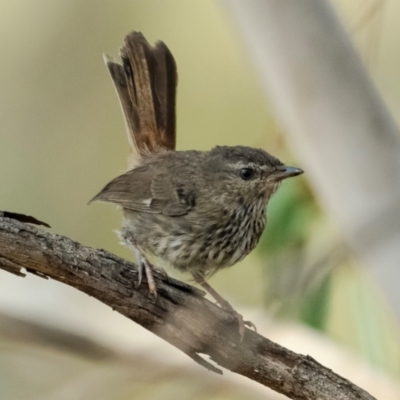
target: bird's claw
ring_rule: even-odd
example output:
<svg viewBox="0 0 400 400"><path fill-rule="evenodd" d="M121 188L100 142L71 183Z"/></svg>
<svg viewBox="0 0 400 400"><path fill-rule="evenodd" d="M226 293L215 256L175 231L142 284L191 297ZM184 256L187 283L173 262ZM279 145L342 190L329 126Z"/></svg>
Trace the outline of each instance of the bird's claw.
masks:
<svg viewBox="0 0 400 400"><path fill-rule="evenodd" d="M250 328L252 328L257 334L257 329L255 325L255 324L250 321L243 321L244 324Z"/></svg>
<svg viewBox="0 0 400 400"><path fill-rule="evenodd" d="M143 278L143 272L144 266L142 262L139 262L138 265L138 280L135 285L135 287L137 290L140 286L142 282Z"/></svg>
<svg viewBox="0 0 400 400"><path fill-rule="evenodd" d="M244 335L246 331L246 326L250 327L248 328L253 328L256 333L257 331L256 326L251 321L247 321L243 320L243 316L235 311L233 312L236 314L236 318L238 323L240 339L241 343L243 341Z"/></svg>
<svg viewBox="0 0 400 400"><path fill-rule="evenodd" d="M143 258L138 264L138 280L135 286L137 290L140 286L142 282L143 278L143 269L144 271L147 279L149 292L154 296L154 299L156 303L157 301L157 290L153 274L152 265L146 260L148 259Z"/></svg>

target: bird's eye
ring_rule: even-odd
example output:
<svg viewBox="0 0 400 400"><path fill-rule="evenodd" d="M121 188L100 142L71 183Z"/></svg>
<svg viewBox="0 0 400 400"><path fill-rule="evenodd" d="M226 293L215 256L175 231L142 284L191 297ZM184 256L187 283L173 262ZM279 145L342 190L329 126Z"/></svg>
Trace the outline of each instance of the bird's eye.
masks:
<svg viewBox="0 0 400 400"><path fill-rule="evenodd" d="M249 180L253 178L254 174L254 170L251 168L242 168L240 171L240 177L244 180Z"/></svg>

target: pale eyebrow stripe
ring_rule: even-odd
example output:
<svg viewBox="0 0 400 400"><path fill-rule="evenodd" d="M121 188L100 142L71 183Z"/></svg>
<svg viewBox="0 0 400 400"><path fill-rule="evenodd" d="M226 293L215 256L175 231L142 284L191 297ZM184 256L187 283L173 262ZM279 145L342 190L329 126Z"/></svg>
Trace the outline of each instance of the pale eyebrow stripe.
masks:
<svg viewBox="0 0 400 400"><path fill-rule="evenodd" d="M255 164L251 162L249 163L245 163L241 161L240 161L236 163L230 163L229 166L235 168L256 168L256 166ZM257 167L259 167L258 164Z"/></svg>

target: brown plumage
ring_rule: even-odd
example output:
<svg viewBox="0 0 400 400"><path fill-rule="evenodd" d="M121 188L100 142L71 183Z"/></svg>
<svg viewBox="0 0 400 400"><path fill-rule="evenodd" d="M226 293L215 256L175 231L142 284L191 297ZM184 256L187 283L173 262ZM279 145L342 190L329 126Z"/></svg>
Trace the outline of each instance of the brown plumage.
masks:
<svg viewBox="0 0 400 400"><path fill-rule="evenodd" d="M153 48L140 32L133 32L125 37L125 43L120 52L122 64L105 55L105 61L110 73L119 98L127 126L128 138L131 148L131 156L130 164L135 164L138 158L149 152L154 152L160 149L175 150L176 144L176 114L175 110L176 102L177 73L175 61L171 53L165 44L159 40Z"/></svg>
<svg viewBox="0 0 400 400"><path fill-rule="evenodd" d="M125 46L121 49L122 65L107 57L107 63L125 115L133 157L132 170L112 180L93 200L115 203L123 208L125 218L120 236L136 254L139 270L139 285L143 270L146 274L150 292L157 295L151 265L144 254L149 253L158 257L173 267L189 273L225 308L238 314L239 332L243 336L245 323L240 315L206 282L206 278L222 268L233 265L244 258L257 244L266 224L266 205L282 180L303 173L300 169L287 166L263 150L242 146L218 146L210 151L175 151L175 104L177 76L175 62L167 47L160 41L152 48L140 33L134 32L125 37Z"/></svg>

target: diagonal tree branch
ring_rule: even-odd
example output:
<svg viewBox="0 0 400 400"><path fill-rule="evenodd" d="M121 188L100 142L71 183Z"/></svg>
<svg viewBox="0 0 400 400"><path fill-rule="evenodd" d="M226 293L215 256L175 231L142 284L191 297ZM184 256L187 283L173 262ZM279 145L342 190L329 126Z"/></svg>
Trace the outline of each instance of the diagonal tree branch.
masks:
<svg viewBox="0 0 400 400"><path fill-rule="evenodd" d="M15 219L5 217L5 213L0 213L0 269L22 276L22 269L45 278L51 278L71 286L97 299L147 329L185 353L199 364L217 373L223 372L201 356L208 355L214 363L258 382L292 399L323 400L327 399L369 400L375 399L362 389L323 366L310 357L294 353L247 329L244 339L240 343L236 318L204 298L204 292L189 285L159 273L155 274L159 297L156 305L145 284L136 289L134 283L137 279L137 270L135 265L105 251L86 247L65 237L43 231Z"/></svg>

